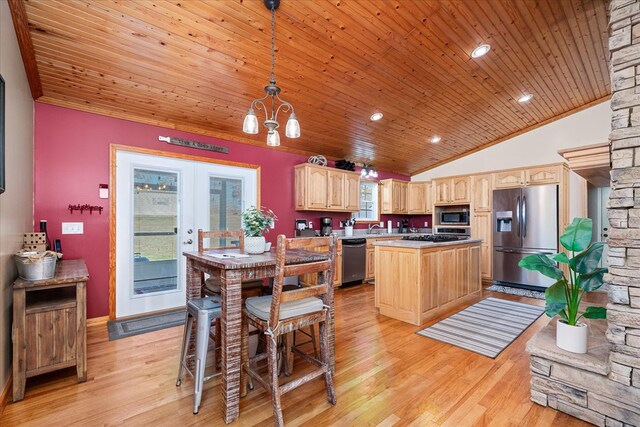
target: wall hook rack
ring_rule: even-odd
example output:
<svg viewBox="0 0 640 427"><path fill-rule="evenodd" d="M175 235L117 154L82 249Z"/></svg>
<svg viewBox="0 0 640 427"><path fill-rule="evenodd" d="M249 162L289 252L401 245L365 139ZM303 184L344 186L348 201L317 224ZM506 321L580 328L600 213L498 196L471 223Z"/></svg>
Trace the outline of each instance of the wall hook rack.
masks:
<svg viewBox="0 0 640 427"><path fill-rule="evenodd" d="M81 214L86 210L87 212L88 210L91 215L93 211L97 211L101 214L104 208L101 206L92 205L86 204L81 205L79 204L73 205L69 204L68 209L72 215L74 210L79 210Z"/></svg>

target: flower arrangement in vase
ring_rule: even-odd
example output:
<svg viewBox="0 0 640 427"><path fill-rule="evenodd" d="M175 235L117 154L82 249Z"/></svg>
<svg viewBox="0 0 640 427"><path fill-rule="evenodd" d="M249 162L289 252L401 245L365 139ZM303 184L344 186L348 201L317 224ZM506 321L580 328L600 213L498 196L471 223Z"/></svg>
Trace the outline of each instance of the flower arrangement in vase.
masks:
<svg viewBox="0 0 640 427"><path fill-rule="evenodd" d="M265 239L263 234L269 231L274 225L277 217L272 210L262 207L258 208L252 205L242 213L242 222L245 236L244 241L244 251L250 254L262 254L265 250Z"/></svg>

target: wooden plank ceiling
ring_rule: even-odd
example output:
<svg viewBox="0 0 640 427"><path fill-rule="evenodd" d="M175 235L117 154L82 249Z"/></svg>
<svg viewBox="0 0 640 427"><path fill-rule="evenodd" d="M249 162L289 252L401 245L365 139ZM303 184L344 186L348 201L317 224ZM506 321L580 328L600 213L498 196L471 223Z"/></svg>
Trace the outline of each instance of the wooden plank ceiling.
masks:
<svg viewBox="0 0 640 427"><path fill-rule="evenodd" d="M429 168L514 135L559 116L607 99L610 93L607 41L608 5L604 0L369 0L284 0L276 13L276 76L284 98L294 105L302 130L300 139L287 139L281 130L282 150L368 163L380 169L410 174ZM38 73L30 73L32 88L42 87L39 101L263 146L267 137L264 127L257 136L242 133L242 122L252 99L261 96L270 73L270 13L259 0L101 1L10 0L18 33L31 35L19 38L28 62L30 42ZM470 52L481 43L490 43L493 49L483 58L471 59ZM524 93L534 93L533 101L521 105L515 100ZM381 122L371 122L368 118L375 110L385 113ZM439 145L428 142L433 134L443 137ZM279 119L283 128L287 116Z"/></svg>

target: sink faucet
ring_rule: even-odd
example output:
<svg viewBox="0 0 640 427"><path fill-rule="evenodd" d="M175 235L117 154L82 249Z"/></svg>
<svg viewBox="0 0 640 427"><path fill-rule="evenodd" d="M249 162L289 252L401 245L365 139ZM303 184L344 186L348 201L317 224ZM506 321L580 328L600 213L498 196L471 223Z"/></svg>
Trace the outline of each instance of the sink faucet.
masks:
<svg viewBox="0 0 640 427"><path fill-rule="evenodd" d="M368 234L371 234L373 229L377 227L381 229L383 228L379 225L380 224L375 223L368 225Z"/></svg>

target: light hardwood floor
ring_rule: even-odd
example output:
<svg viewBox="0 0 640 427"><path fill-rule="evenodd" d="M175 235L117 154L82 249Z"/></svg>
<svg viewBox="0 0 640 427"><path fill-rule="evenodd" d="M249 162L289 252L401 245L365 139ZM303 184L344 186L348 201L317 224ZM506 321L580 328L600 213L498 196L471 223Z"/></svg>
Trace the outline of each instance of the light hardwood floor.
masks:
<svg viewBox="0 0 640 427"><path fill-rule="evenodd" d="M378 315L373 305L373 285L362 285L336 291L336 391L338 403L333 407L326 402L323 382L320 378L282 397L286 425L390 426L394 425L494 426L516 425L527 426L583 426L587 424L551 409L538 406L529 400L529 359L524 347L528 339L550 320L543 315L495 360L465 350L416 335L417 327ZM178 327L109 342L105 326L89 326L88 331L88 381L76 385L74 371L63 371L28 380L25 400L8 404L0 420L1 426L116 425L148 426L201 425L222 426L219 379L206 383L199 415L192 415L192 382L188 378L179 389L175 382L182 328ZM273 425L270 397L258 386L241 403L241 418L234 425ZM543 301L486 292L482 296L493 296L541 305ZM296 362L296 374L305 368Z"/></svg>

